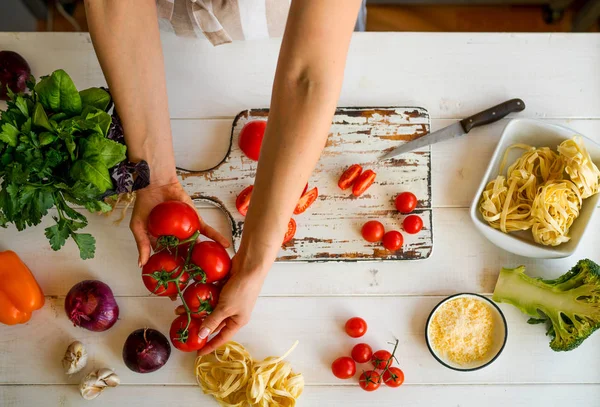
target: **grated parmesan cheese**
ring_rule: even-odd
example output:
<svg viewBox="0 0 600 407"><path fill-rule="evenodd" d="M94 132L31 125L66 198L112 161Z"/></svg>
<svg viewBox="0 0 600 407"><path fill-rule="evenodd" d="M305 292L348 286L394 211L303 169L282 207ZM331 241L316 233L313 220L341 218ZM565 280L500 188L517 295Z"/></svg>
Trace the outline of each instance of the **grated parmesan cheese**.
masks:
<svg viewBox="0 0 600 407"><path fill-rule="evenodd" d="M448 301L440 306L433 316L429 329L430 344L437 353L445 358L459 365L466 365L484 358L492 346L493 338L493 317L489 306L480 300L472 298L459 298Z"/></svg>

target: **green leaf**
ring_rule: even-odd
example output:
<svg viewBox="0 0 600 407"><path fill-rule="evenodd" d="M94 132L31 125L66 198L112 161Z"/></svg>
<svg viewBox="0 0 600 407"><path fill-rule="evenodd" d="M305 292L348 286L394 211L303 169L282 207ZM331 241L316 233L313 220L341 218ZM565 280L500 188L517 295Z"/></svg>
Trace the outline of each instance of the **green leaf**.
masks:
<svg viewBox="0 0 600 407"><path fill-rule="evenodd" d="M109 93L97 87L92 88L86 89L79 92L83 106L91 106L101 110L105 112L111 100Z"/></svg>
<svg viewBox="0 0 600 407"><path fill-rule="evenodd" d="M105 213L110 212L113 208L108 204L102 201L97 200L99 201L88 201L85 205L86 209L90 212L95 213L100 212Z"/></svg>
<svg viewBox="0 0 600 407"><path fill-rule="evenodd" d="M24 116L29 117L29 113L27 104L24 98L20 95L19 94L16 98L15 103L16 106L21 112Z"/></svg>
<svg viewBox="0 0 600 407"><path fill-rule="evenodd" d="M34 76L32 75L31 74L26 82L26 85L29 90L34 90L35 84L36 84L36 80Z"/></svg>
<svg viewBox="0 0 600 407"><path fill-rule="evenodd" d="M106 137L109 128L112 120L111 116L107 113L103 111L90 106L86 106L83 111L81 115L81 119L76 122L80 130L91 130L105 137Z"/></svg>
<svg viewBox="0 0 600 407"><path fill-rule="evenodd" d="M0 140L6 143L12 147L16 147L18 138L19 132L18 128L13 125L9 123L2 124L0 135Z"/></svg>
<svg viewBox="0 0 600 407"><path fill-rule="evenodd" d="M53 72L50 76L44 78L35 86L35 90L44 108L57 112L63 112L74 115L80 113L82 109L82 103L81 98L72 80L64 70L58 70Z"/></svg>
<svg viewBox="0 0 600 407"><path fill-rule="evenodd" d="M24 133L29 133L31 130L32 122L31 118L29 118L22 124L21 128L21 132Z"/></svg>
<svg viewBox="0 0 600 407"><path fill-rule="evenodd" d="M90 234L84 233L71 233L71 236L75 241L80 251L80 257L84 260L94 258L95 252L95 245L96 241L94 237Z"/></svg>
<svg viewBox="0 0 600 407"><path fill-rule="evenodd" d="M69 115L63 112L59 112L61 113L57 113L51 116L50 118L57 123L67 118Z"/></svg>
<svg viewBox="0 0 600 407"><path fill-rule="evenodd" d="M99 157L106 166L107 168L111 168L126 159L126 146L120 143L105 138L98 135L92 135L87 139L81 140L80 146L82 151L82 158Z"/></svg>
<svg viewBox="0 0 600 407"><path fill-rule="evenodd" d="M66 240L70 235L70 229L66 225L64 221L60 221L56 218L54 218L57 224L52 226L45 229L45 236L49 239L50 243L52 249L56 251L63 247L66 242Z"/></svg>
<svg viewBox="0 0 600 407"><path fill-rule="evenodd" d="M53 130L49 122L48 117L41 103L37 102L35 106L33 117L33 125L44 128L47 130L51 131Z"/></svg>
<svg viewBox="0 0 600 407"><path fill-rule="evenodd" d="M75 140L74 139L73 134L64 131L59 133L59 137L64 141L68 152L73 162L76 158L75 152L76 148Z"/></svg>
<svg viewBox="0 0 600 407"><path fill-rule="evenodd" d="M40 146L45 146L50 144L55 141L57 137L54 133L48 132L42 132L39 136L39 140ZM50 151L54 151L56 150L52 150Z"/></svg>
<svg viewBox="0 0 600 407"><path fill-rule="evenodd" d="M73 179L85 181L95 186L99 191L101 195L103 193L108 189L112 187L112 181L107 167L99 156L93 156L91 157L83 158L76 161L70 169L70 174Z"/></svg>

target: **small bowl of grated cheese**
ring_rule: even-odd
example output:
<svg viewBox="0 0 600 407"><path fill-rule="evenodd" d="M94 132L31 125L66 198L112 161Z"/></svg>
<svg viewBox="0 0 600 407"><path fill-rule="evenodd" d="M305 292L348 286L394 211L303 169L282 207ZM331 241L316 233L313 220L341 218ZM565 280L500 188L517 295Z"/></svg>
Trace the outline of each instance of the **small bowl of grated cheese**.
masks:
<svg viewBox="0 0 600 407"><path fill-rule="evenodd" d="M459 371L471 371L480 369L492 363L501 353L506 343L508 333L507 324L503 314L497 305L487 298L476 294L462 293L448 297L435 306L426 322L426 343L432 355L443 365L451 369Z"/></svg>

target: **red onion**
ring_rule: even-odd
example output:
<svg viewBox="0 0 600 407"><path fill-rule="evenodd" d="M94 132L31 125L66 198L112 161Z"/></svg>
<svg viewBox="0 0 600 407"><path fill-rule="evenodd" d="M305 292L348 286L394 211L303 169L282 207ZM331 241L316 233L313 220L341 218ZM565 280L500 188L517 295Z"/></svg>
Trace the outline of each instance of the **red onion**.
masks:
<svg viewBox="0 0 600 407"><path fill-rule="evenodd" d="M171 354L171 348L168 340L162 333L153 329L148 328L144 329L139 329L131 333L125 342L122 353L124 362L129 369L138 373L148 373L156 371L166 364Z"/></svg>
<svg viewBox="0 0 600 407"><path fill-rule="evenodd" d="M115 324L119 315L119 309L112 292L109 286L102 282L97 280L85 280L72 287L65 300L65 310L69 318L75 325L92 331L99 332L107 330Z"/></svg>
<svg viewBox="0 0 600 407"><path fill-rule="evenodd" d="M0 51L0 100L7 100L7 86L15 93L25 92L26 87L26 82L31 73L30 68L25 59L15 52L9 51Z"/></svg>

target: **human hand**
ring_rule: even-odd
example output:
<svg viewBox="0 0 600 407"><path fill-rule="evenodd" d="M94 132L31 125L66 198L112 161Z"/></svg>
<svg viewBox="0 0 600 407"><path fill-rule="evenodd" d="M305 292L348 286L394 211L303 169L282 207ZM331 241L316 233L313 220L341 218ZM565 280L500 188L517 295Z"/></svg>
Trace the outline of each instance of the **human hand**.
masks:
<svg viewBox="0 0 600 407"><path fill-rule="evenodd" d="M193 202L176 178L170 182L157 186L151 185L141 190L137 191L130 226L136 242L139 254L138 265L140 268L145 265L150 256L152 245L154 238L148 233L147 224L148 217L153 208L160 203L171 200L175 200L183 202L189 205L195 209ZM205 223L199 214L201 228L199 233L221 244L226 248L230 246L229 241L213 228Z"/></svg>

